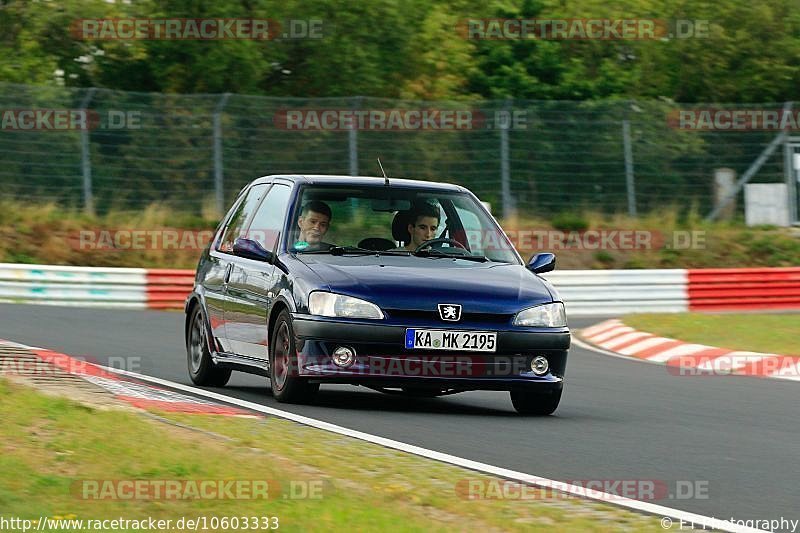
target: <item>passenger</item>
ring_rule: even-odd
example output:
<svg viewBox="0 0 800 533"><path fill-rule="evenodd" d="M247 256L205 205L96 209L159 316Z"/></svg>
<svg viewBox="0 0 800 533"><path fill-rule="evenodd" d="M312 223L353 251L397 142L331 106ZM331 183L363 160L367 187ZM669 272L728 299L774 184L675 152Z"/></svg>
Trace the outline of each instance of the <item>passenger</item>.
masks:
<svg viewBox="0 0 800 533"><path fill-rule="evenodd" d="M298 240L293 247L299 251L314 250L330 248L335 245L321 241L322 239L329 230L332 212L329 206L324 202L316 200L312 200L303 205L297 225L300 229Z"/></svg>

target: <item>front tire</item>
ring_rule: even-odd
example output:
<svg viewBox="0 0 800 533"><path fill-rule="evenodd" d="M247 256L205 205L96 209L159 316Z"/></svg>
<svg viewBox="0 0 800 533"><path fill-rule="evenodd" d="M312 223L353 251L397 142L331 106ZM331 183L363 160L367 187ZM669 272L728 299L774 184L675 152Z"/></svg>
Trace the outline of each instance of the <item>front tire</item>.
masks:
<svg viewBox="0 0 800 533"><path fill-rule="evenodd" d="M186 341L188 370L191 379L196 385L205 386L222 387L226 385L231 375L231 370L217 367L212 361L207 338L207 330L203 311L201 305L196 305L190 316L189 328Z"/></svg>
<svg viewBox="0 0 800 533"><path fill-rule="evenodd" d="M275 326L270 353L270 384L274 398L280 403L304 403L310 401L316 394L319 388L319 384L310 384L307 379L299 377L299 368L293 330L289 313L284 310L278 316Z"/></svg>
<svg viewBox="0 0 800 533"><path fill-rule="evenodd" d="M524 390L511 391L510 395L512 403L516 411L521 415L534 416L546 416L551 414L558 408L562 394L562 389L545 392L535 392Z"/></svg>

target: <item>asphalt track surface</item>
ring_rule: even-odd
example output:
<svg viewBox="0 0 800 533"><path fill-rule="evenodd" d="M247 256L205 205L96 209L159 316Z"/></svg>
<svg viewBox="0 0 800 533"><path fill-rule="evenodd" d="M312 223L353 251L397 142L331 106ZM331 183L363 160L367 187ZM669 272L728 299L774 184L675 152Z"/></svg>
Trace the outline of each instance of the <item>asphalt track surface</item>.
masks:
<svg viewBox="0 0 800 533"><path fill-rule="evenodd" d="M211 390L365 432L486 463L557 480L656 480L666 482L673 493L678 481L697 482L709 490L706 498L658 499L652 503L723 519L800 519L800 383L735 376L674 376L662 366L608 356L573 345L569 355L564 396L555 416L527 419L516 415L506 392L470 392L437 399L410 399L350 386L322 386L317 404L298 406L275 403L263 378L236 373L227 388ZM61 307L0 304L0 338L84 357L106 364L111 357L126 358L130 370L189 385L182 334L183 314L178 312L76 309ZM599 321L600 317L570 320L573 330Z"/></svg>

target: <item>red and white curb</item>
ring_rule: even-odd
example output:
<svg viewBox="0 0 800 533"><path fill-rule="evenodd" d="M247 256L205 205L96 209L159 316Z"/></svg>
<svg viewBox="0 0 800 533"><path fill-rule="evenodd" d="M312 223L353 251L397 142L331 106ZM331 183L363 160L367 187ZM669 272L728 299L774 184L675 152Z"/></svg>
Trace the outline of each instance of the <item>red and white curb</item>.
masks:
<svg viewBox="0 0 800 533"><path fill-rule="evenodd" d="M235 407L229 406L161 388L110 372L107 368L64 354L45 349L29 346L0 339L0 346L24 349L45 363L71 375L77 376L106 390L118 399L138 408L159 410L169 412L239 416L247 415L254 416L251 412ZM33 375L47 373L46 368L38 367Z"/></svg>
<svg viewBox="0 0 800 533"><path fill-rule="evenodd" d="M686 342L636 330L613 318L580 331L580 335L583 340L614 355L623 356L666 365L670 371L676 375L743 375L800 381L800 357L748 351L740 351Z"/></svg>

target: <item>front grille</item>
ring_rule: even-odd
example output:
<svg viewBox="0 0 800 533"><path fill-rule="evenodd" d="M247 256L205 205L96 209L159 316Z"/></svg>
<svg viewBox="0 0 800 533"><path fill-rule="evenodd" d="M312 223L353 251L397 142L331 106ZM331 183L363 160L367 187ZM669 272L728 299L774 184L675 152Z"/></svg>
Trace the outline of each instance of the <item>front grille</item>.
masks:
<svg viewBox="0 0 800 533"><path fill-rule="evenodd" d="M509 314L475 313L463 312L461 318L458 322L443 321L440 316L438 310L432 311L411 310L397 309L384 309L388 318L400 320L425 321L429 321L440 322L444 325L448 324L452 325L464 322L478 322L486 324L496 324L500 325L510 323L513 315Z"/></svg>

